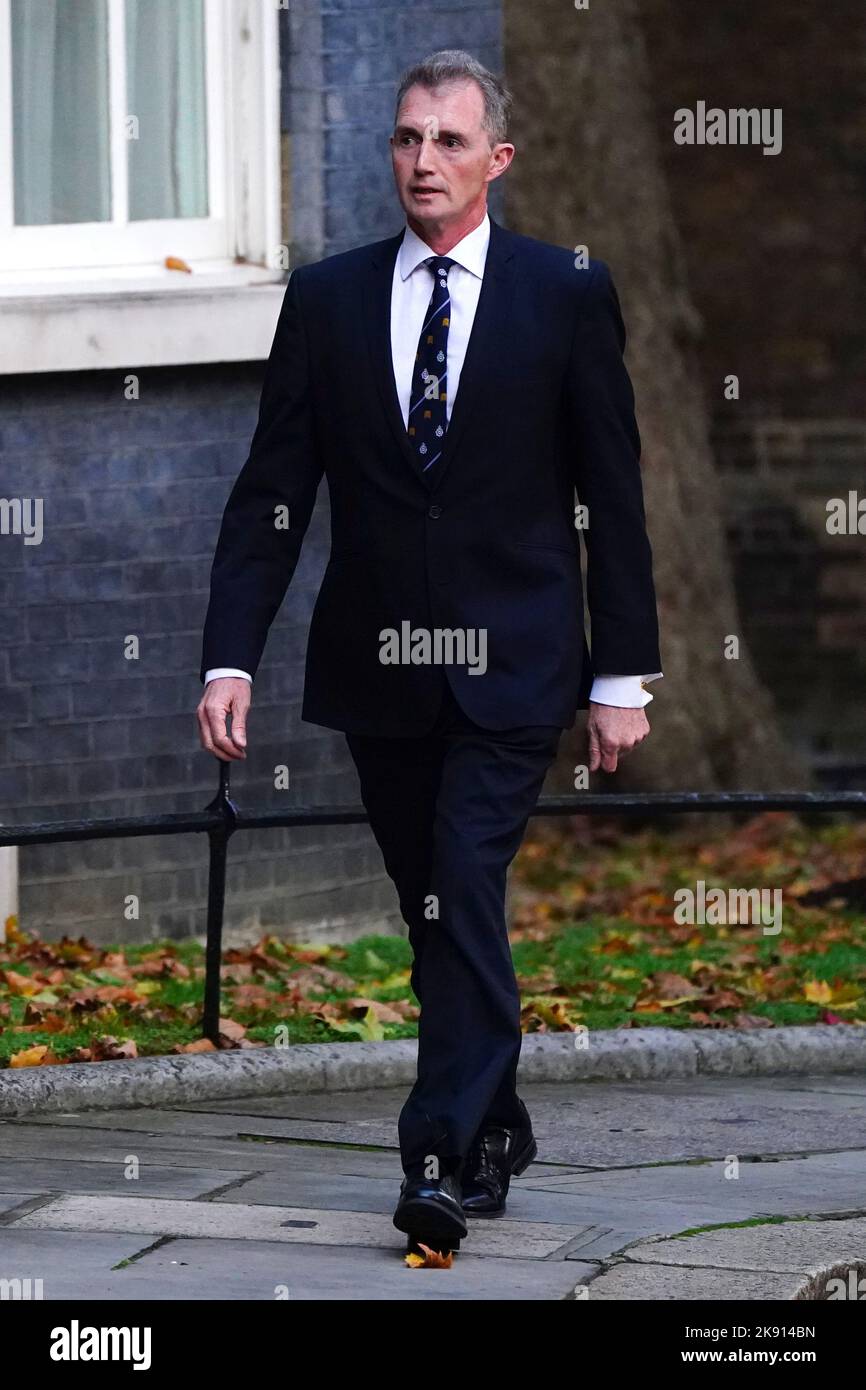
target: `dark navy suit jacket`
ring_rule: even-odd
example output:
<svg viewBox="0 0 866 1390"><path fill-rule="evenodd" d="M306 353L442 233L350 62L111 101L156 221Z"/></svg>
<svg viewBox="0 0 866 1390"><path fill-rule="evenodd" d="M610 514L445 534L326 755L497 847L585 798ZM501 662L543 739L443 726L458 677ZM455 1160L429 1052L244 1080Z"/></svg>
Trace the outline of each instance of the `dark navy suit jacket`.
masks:
<svg viewBox="0 0 866 1390"><path fill-rule="evenodd" d="M650 545L646 533L633 393L623 360L625 333L615 286L603 261L576 270L572 252L512 232L491 219L490 242L476 314L436 478L427 480L407 437L393 375L390 341L390 296L394 263L403 234L295 270L288 283L265 375L258 420L248 457L227 502L213 564L201 668L235 667L256 675L269 628L292 577L323 473L330 493L332 548L310 626L302 716L307 721L359 734L412 735L428 731L438 710L442 666L381 663L383 630L485 629L487 671L473 675L468 664L445 667L457 700L473 721L496 730L530 724L572 725L577 708L586 707L593 670L610 676L661 670ZM586 642L578 535L585 537L591 654ZM589 514L585 531L574 529L575 492ZM274 523L280 507L288 509L288 529Z"/></svg>

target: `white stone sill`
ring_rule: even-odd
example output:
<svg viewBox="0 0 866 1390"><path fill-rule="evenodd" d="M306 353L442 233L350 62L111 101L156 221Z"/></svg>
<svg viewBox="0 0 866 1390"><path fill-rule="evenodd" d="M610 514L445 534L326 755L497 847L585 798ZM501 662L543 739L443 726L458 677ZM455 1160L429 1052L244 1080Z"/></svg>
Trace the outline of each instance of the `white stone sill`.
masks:
<svg viewBox="0 0 866 1390"><path fill-rule="evenodd" d="M109 270L69 276L67 272L55 272L28 279L0 274L0 374L113 369L267 359L287 282L283 273L245 264L193 269L193 274L156 267L131 275L128 270Z"/></svg>

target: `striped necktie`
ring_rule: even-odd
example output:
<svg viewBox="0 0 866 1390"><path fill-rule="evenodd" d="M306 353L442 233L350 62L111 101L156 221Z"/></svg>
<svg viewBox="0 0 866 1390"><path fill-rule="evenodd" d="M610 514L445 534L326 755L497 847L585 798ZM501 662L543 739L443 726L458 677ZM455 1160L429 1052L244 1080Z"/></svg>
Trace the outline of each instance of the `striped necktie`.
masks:
<svg viewBox="0 0 866 1390"><path fill-rule="evenodd" d="M441 459L447 425L447 348L450 301L447 277L454 260L444 256L433 256L424 262L433 272L434 285L421 332L414 365L407 428L410 441L418 455L421 468L429 478Z"/></svg>

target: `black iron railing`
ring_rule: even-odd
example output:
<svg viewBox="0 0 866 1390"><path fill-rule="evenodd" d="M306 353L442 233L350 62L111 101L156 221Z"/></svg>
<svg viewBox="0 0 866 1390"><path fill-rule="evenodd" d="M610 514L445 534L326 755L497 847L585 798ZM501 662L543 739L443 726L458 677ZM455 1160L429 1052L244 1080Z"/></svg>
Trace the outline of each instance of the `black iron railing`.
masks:
<svg viewBox="0 0 866 1390"><path fill-rule="evenodd" d="M220 974L228 843L237 830L365 823L369 817L362 806L297 807L278 810L242 811L230 798L230 762L220 760L218 793L203 811L139 817L72 820L20 826L0 825L0 847L204 832L209 839L209 867L206 927L205 986L202 1034L216 1044L220 1013ZM744 811L843 812L866 812L866 791L828 791L732 792L689 792L582 794L540 799L532 816L553 816Z"/></svg>

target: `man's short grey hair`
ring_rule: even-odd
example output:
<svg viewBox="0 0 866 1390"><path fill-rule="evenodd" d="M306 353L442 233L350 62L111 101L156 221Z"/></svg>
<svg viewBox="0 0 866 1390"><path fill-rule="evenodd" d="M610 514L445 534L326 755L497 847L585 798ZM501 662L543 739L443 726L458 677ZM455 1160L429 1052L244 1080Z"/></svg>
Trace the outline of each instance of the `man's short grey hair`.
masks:
<svg viewBox="0 0 866 1390"><path fill-rule="evenodd" d="M457 49L439 50L406 70L402 75L397 95L395 117L408 90L417 84L430 90L455 81L473 80L480 87L484 102L483 128L487 130L492 145L506 140L513 98L503 82L468 52Z"/></svg>

